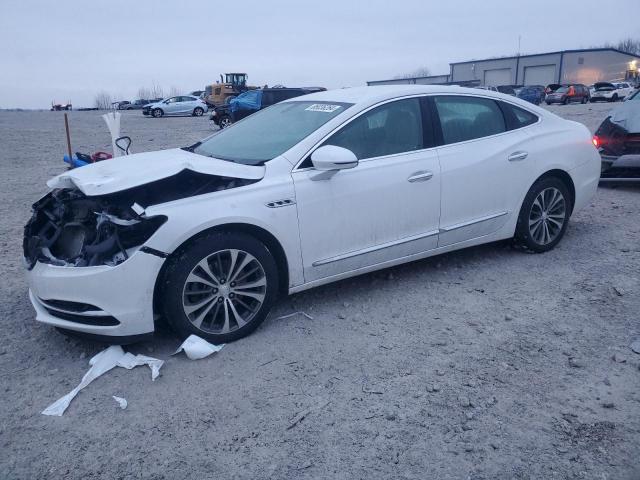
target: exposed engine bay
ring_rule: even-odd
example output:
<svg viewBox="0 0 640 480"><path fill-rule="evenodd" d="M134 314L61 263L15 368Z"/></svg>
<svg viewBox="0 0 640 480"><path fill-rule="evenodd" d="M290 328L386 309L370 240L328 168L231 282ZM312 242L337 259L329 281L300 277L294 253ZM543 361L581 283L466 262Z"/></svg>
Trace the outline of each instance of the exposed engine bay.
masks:
<svg viewBox="0 0 640 480"><path fill-rule="evenodd" d="M59 266L81 267L103 265L114 266L123 262L150 238L167 219L165 216L145 216L144 209L149 206L250 184L256 181L203 174L184 169L176 175L122 191L100 196L87 196L77 189L66 188L53 190L32 206L33 215L24 230L23 250L27 266L30 270L38 261Z"/></svg>

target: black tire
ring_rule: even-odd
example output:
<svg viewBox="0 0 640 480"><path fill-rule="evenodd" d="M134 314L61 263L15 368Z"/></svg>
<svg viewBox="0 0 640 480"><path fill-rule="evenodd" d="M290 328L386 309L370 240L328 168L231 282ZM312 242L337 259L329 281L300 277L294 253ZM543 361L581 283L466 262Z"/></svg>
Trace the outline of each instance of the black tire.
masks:
<svg viewBox="0 0 640 480"><path fill-rule="evenodd" d="M570 99L569 96L566 96L564 100L562 102L563 105L567 105L570 103Z"/></svg>
<svg viewBox="0 0 640 480"><path fill-rule="evenodd" d="M164 114L163 110L159 108L154 108L151 113L154 118L159 118L163 116Z"/></svg>
<svg viewBox="0 0 640 480"><path fill-rule="evenodd" d="M588 101L587 97L583 97L582 102L581 100L581 104L586 104Z"/></svg>
<svg viewBox="0 0 640 480"><path fill-rule="evenodd" d="M614 102L617 102L619 98L617 94L617 93L612 96L612 100L610 101Z"/></svg>
<svg viewBox="0 0 640 480"><path fill-rule="evenodd" d="M572 199L569 190L563 181L556 177L548 177L539 180L531 187L524 200L518 218L514 240L520 245L535 253L541 253L546 252L554 248L560 241L566 231L571 213L572 203ZM535 228L536 224L534 220L534 226L530 226L530 218L541 218L537 216L540 204L535 202L544 191L546 195L553 192L554 188L561 195L564 203L564 209L562 212L562 224L549 241L540 242L534 235L540 231ZM544 223L551 224L546 222L559 222L558 215L560 210L551 210L547 213L556 213L553 220L544 220L541 228L545 228ZM558 227L553 223L554 228ZM545 215L545 219L550 218ZM532 228L534 232L532 235Z"/></svg>
<svg viewBox="0 0 640 480"><path fill-rule="evenodd" d="M277 297L279 281L279 276L275 260L266 246L254 237L243 233L225 232L214 232L196 238L169 259L162 278L160 294L162 312L170 325L182 338L194 334L216 344L230 342L249 335L264 321ZM246 274L248 268L256 268L261 267L255 275L266 280L266 286L253 287L252 294L258 290L263 299L261 305L255 305L253 313L249 308L240 310L238 298L251 301L238 292L233 301L233 278L241 278L241 272ZM201 278L205 271L196 269L201 262L206 262L219 290L211 284L189 281L192 271L198 271ZM189 313L195 317L204 316L200 327L196 326L185 311L187 301L197 306L203 297L212 299L210 303L203 304L202 308ZM236 266L242 266L241 259L253 258L245 267L233 272L231 257L224 257L230 250L239 251ZM246 324L241 326L231 311L235 308L235 312L245 311L247 318ZM217 254L230 260L224 266L210 259L218 259ZM227 268L231 270L229 279L221 278ZM210 291L192 289L194 284ZM230 320L225 320L224 315L228 308ZM220 303L224 311L219 311L216 302ZM226 332L222 333L227 325L232 325ZM249 282L253 282L255 277L250 277ZM227 293L220 293L224 287Z"/></svg>
<svg viewBox="0 0 640 480"><path fill-rule="evenodd" d="M551 105L551 102L547 101L545 102L547 106L548 104L548 106Z"/></svg>
<svg viewBox="0 0 640 480"><path fill-rule="evenodd" d="M204 111L201 107L196 107L193 112L193 115L197 117L198 117L203 115Z"/></svg>
<svg viewBox="0 0 640 480"><path fill-rule="evenodd" d="M218 124L221 130L222 129L227 128L233 124L233 121L229 115L223 115L220 119Z"/></svg>

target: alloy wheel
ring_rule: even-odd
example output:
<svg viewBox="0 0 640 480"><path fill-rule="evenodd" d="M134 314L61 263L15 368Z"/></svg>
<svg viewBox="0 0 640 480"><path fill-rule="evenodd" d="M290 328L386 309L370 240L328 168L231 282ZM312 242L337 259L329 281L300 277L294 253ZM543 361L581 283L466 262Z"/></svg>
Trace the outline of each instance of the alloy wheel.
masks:
<svg viewBox="0 0 640 480"><path fill-rule="evenodd" d="M554 241L562 231L565 221L567 205L563 194L557 188L551 187L543 190L537 195L532 205L529 216L529 231L532 239L541 246L547 245Z"/></svg>
<svg viewBox="0 0 640 480"><path fill-rule="evenodd" d="M231 118L230 120L227 116L220 121L220 129L229 127L232 123Z"/></svg>
<svg viewBox="0 0 640 480"><path fill-rule="evenodd" d="M182 295L183 309L186 316L195 327L208 333L225 334L240 329L251 321L265 302L267 282L265 271L260 262L252 255L242 250L227 249L218 251L204 258L192 269L185 282Z"/></svg>

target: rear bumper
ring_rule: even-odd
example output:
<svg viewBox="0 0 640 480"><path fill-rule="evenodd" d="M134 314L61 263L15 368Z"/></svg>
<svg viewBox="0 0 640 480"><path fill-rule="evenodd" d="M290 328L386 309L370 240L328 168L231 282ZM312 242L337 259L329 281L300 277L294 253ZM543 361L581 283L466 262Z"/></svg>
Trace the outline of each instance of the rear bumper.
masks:
<svg viewBox="0 0 640 480"><path fill-rule="evenodd" d="M613 156L601 154L601 160L602 162L601 171L602 169L600 182L640 182L640 154L630 154L619 156Z"/></svg>
<svg viewBox="0 0 640 480"><path fill-rule="evenodd" d="M27 272L30 299L36 312L36 320L59 328L96 336L127 337L152 333L154 329L153 298L156 279L164 260L157 256L138 251L126 261L114 267L107 266L85 267L61 267L38 262L33 269Z"/></svg>

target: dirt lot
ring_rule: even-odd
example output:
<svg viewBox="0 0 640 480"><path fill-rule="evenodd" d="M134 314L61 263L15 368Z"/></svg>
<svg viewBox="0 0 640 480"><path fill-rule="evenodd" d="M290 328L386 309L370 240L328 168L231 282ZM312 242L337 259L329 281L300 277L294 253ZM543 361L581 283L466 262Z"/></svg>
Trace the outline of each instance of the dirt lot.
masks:
<svg viewBox="0 0 640 480"><path fill-rule="evenodd" d="M45 417L39 412L76 385L88 368L88 359L105 346L64 337L48 326L37 324L27 297L21 257L22 228L32 203L45 191L45 180L63 170L63 120L60 112L0 112L0 227L0 316L4 332L0 349L0 479L107 479L294 478L369 479L373 478L490 479L640 479L640 357L628 347L640 334L640 187L600 188L592 204L574 216L564 241L552 252L542 255L524 254L505 244L494 244L433 258L316 289L281 300L272 315L253 336L226 346L218 355L194 362L182 356L168 358L179 342L165 331L151 341L127 349L168 360L154 383L147 368L116 369L104 375L79 394L63 417ZM134 138L133 151L144 151L191 144L211 131L206 118L147 119L134 112L124 114L122 130ZM110 143L106 127L96 112L72 112L70 120L75 151L109 150ZM596 128L611 104L556 106L553 111ZM299 316L276 321L276 317L298 311L307 312L314 320ZM127 398L129 407L121 411L111 395Z"/></svg>

